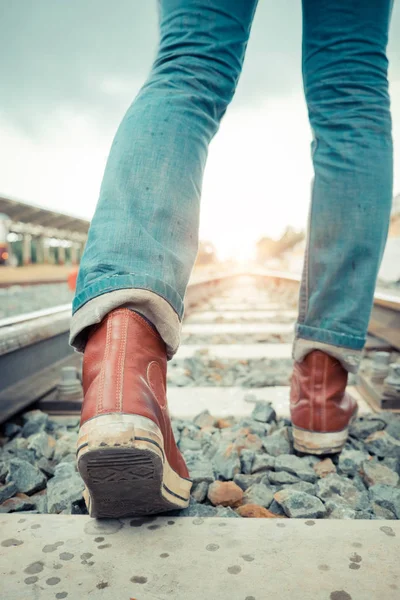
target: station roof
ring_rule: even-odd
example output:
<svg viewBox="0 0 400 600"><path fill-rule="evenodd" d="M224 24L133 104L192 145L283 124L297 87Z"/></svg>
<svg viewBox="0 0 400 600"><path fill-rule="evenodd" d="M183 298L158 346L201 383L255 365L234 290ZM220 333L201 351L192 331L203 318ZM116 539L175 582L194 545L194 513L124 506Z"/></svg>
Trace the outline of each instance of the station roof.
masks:
<svg viewBox="0 0 400 600"><path fill-rule="evenodd" d="M86 236L89 228L89 221L81 218L53 211L33 205L24 203L14 199L0 196L0 213L4 213L12 222L25 224L53 230L66 231L72 232Z"/></svg>

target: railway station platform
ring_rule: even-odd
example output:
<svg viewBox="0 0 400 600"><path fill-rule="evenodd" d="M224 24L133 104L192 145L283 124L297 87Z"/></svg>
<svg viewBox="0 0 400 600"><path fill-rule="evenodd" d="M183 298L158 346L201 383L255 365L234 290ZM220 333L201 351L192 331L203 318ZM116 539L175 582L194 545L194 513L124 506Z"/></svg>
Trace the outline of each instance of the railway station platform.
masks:
<svg viewBox="0 0 400 600"><path fill-rule="evenodd" d="M37 265L33 265L18 267L0 267L0 286L21 285L34 284L38 282L46 283L57 282L66 282L68 275L74 268L70 265L59 265L39 264Z"/></svg>

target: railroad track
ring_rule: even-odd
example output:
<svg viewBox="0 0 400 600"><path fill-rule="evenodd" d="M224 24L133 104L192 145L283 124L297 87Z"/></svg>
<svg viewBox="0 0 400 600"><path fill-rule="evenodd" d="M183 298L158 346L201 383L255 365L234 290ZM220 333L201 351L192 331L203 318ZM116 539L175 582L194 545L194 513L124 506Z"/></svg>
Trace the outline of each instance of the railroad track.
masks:
<svg viewBox="0 0 400 600"><path fill-rule="evenodd" d="M66 366L74 366L79 367L79 358L68 345L68 335L71 316L71 306L69 304L0 320L0 423L41 398L54 391L59 381L61 369Z"/></svg>
<svg viewBox="0 0 400 600"><path fill-rule="evenodd" d="M400 549L400 524L386 503L366 490L356 458L362 452L374 454L374 442L368 442L355 430L345 460L327 465L337 473L342 502L315 472L313 460L303 459L306 480L300 471L279 470L277 460L282 454L295 460L290 441L288 387L291 364L290 349L297 302L298 280L283 274L256 272L249 277L242 274L206 279L188 287L181 349L169 364L168 400L175 433L195 481L193 501L187 512L154 518L95 522L87 517L79 495L79 478L73 468L73 447L76 436L80 398L61 398L57 391L62 366L79 366L79 357L66 346L70 315L69 306L21 317L19 323L0 323L0 407L15 438L7 440L16 453L46 453L54 457L41 462L41 468L50 472L57 460L64 465L38 487L48 491L27 491L28 498L19 498L14 503L44 512L43 496L50 514L16 513L0 515L2 531L0 566L8 600L82 597L193 600L202 597L241 600L257 600L271 596L284 600L325 600L398 599L400 590L397 556ZM391 348L393 361L400 346L397 301L387 296L377 298L371 322L371 330L370 349ZM240 505L257 504L261 519L238 518L232 498L225 500L229 508L215 507L208 500L210 479L216 477L243 491ZM394 432L395 417L366 402L352 380L351 391L358 397L362 419L358 428ZM298 519L294 508L267 495L292 486L315 498L315 504ZM392 489L398 489L394 464L382 457L373 460L391 480ZM44 418L37 411L9 418L33 403L51 415ZM51 455L49 438L56 440L55 455ZM276 462L273 468L266 466L266 455ZM213 449L215 435L219 445Z"/></svg>
<svg viewBox="0 0 400 600"><path fill-rule="evenodd" d="M30 405L41 400L41 407L61 413L79 411L79 399L57 401L56 388L60 381L60 375L62 367L73 366L80 369L81 359L68 345L68 337L71 312L69 303L21 315L0 319L0 416L0 423ZM400 349L400 297L381 293L376 295L369 330L373 336L368 340L367 349ZM251 278L264 288L267 283L270 288L284 290L292 294L292 313L279 332L274 324L264 324L259 320L242 328L244 334L239 337L240 343L248 345L248 339L262 339L263 327L269 329L272 338L283 339L290 343L292 335L299 278L285 273L275 272L254 271ZM186 298L186 315L188 319L195 308L211 295L247 274L236 273L232 275L214 276L210 278L204 278L189 286ZM207 327L204 323L189 329L186 346L190 345L190 331L198 338L199 327L203 333L205 344L212 343L212 335L221 337L226 330L228 345L232 343L231 327L218 323L209 322ZM375 408L400 409L400 400L395 400L384 405L380 402L381 388L372 385L367 375L360 373L360 388ZM260 360L265 350L259 344L257 350ZM289 359L288 345L284 351ZM181 355L189 350L183 348ZM268 351L277 352L276 347ZM225 352L233 352L225 348Z"/></svg>

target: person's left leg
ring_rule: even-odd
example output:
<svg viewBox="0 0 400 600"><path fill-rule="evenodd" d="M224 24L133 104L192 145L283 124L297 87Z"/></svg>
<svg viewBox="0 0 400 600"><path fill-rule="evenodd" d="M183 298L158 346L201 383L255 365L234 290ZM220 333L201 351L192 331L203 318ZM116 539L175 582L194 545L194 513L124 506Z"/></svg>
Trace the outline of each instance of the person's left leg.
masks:
<svg viewBox="0 0 400 600"><path fill-rule="evenodd" d="M200 200L203 174L207 159L208 147L233 96L240 75L257 0L189 0L160 0L160 42L157 56L148 79L123 118L112 144L104 175L97 207L91 224L87 243L80 266L74 302L70 341L76 349L83 351L90 327L97 324L114 309L126 306L141 313L154 324L167 346L169 358L177 351L186 288L197 253Z"/></svg>
<svg viewBox="0 0 400 600"><path fill-rule="evenodd" d="M170 357L176 349L186 287L197 249L199 203L202 177L209 143L233 95L244 57L256 0L161 0L161 41L158 55L149 79L124 118L113 143L80 271L71 332L73 344L84 346L83 378L84 398L77 453L78 469L86 484L86 499L90 514L97 517L117 517L161 512L186 507L189 502L191 483L186 465L174 439L166 397L167 350ZM142 313L155 325L154 329L137 313Z"/></svg>

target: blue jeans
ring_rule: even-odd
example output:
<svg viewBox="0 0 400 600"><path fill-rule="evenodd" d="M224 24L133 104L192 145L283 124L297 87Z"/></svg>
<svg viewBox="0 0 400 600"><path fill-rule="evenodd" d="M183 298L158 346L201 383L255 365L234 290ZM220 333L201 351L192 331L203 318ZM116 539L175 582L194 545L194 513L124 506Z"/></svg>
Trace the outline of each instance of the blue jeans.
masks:
<svg viewBox="0 0 400 600"><path fill-rule="evenodd" d="M85 331L109 310L123 304L135 308L135 299L140 298L142 312L157 324L157 312L166 310L165 321L172 320L178 327L183 316L185 291L197 252L199 213L202 179L209 145L233 96L241 71L257 0L160 0L160 46L150 76L123 118L112 145L80 269L75 300L71 342L80 349L84 348ZM313 185L307 248L301 289L294 355L298 358L316 346L352 356L348 367L364 346L378 270L386 241L392 198L392 146L390 104L388 90L386 48L393 0L303 0L303 70L305 94L314 137L312 152L315 174ZM160 310L146 310L147 297L154 303L154 294ZM177 348L167 340L171 356ZM159 327L168 339L168 328Z"/></svg>

